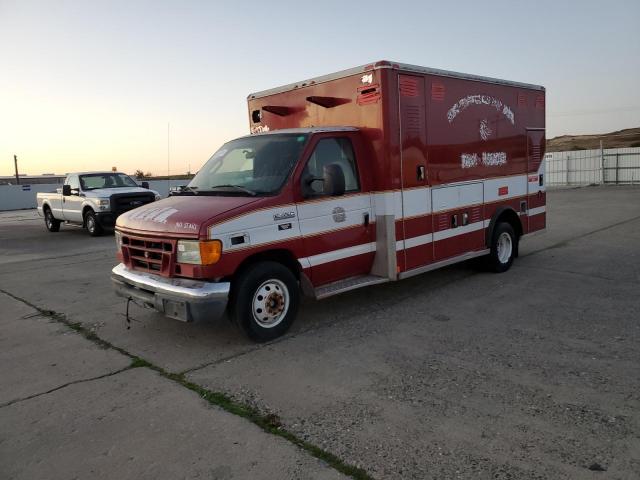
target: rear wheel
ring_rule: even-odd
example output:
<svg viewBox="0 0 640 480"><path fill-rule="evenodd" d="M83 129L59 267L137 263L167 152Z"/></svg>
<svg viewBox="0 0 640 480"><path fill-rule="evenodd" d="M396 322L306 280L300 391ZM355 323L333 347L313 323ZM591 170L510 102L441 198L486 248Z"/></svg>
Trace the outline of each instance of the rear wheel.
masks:
<svg viewBox="0 0 640 480"><path fill-rule="evenodd" d="M60 220L55 219L50 209L46 208L44 212L44 219L47 230L51 232L58 232L60 228Z"/></svg>
<svg viewBox="0 0 640 480"><path fill-rule="evenodd" d="M98 236L102 234L103 230L101 226L100 226L98 222L95 214L92 210L88 210L85 216L85 225L88 231L91 236Z"/></svg>
<svg viewBox="0 0 640 480"><path fill-rule="evenodd" d="M511 266L515 257L518 239L512 226L506 222L502 222L495 226L492 238L491 249L488 259L490 268L494 271L499 273L507 271Z"/></svg>
<svg viewBox="0 0 640 480"><path fill-rule="evenodd" d="M254 341L262 342L274 339L284 334L290 327L296 317L299 301L299 290L298 283L292 272L281 264L276 262L266 261L251 266L242 272L235 283L231 303L232 316L235 321L246 333Z"/></svg>

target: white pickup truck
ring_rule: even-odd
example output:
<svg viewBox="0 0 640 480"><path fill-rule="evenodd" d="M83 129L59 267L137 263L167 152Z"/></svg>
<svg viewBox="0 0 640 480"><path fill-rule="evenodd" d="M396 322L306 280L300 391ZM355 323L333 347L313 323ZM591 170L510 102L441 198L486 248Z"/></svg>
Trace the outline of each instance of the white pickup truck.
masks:
<svg viewBox="0 0 640 480"><path fill-rule="evenodd" d="M148 182L142 182L142 188L132 178L125 174L117 172L81 172L68 174L62 187L51 193L37 193L37 207L39 215L44 217L46 228L51 232L58 232L61 222L82 225L93 237L101 234L105 228L112 228L118 215L132 209L159 199L160 195L156 192L148 189Z"/></svg>

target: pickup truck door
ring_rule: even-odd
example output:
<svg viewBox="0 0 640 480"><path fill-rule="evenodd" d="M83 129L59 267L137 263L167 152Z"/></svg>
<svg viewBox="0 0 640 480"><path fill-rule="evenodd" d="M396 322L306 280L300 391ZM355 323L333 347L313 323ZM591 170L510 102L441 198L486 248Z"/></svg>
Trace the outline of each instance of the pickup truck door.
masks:
<svg viewBox="0 0 640 480"><path fill-rule="evenodd" d="M304 166L298 178L299 198L297 205L298 218L306 257L299 260L310 266L312 283L317 286L346 278L370 273L375 253L375 227L371 225L372 215L370 188L361 176L364 169L362 156L358 148L360 139L351 133L345 132L319 135L312 141L310 153L302 162ZM342 168L345 178L345 195L331 196L322 193L323 184L320 180L309 184L309 178L323 178L324 166L337 163Z"/></svg>
<svg viewBox="0 0 640 480"><path fill-rule="evenodd" d="M65 184L71 185L71 195L67 196L62 196L62 219L73 222L80 223L83 221L82 214L82 204L84 199L81 192L79 179L78 175L71 175L65 180Z"/></svg>

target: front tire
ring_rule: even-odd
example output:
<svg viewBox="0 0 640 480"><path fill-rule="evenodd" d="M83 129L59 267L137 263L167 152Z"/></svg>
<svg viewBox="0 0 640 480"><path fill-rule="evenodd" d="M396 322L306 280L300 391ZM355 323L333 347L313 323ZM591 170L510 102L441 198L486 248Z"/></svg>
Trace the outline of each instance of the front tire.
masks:
<svg viewBox="0 0 640 480"><path fill-rule="evenodd" d="M242 272L235 283L231 301L231 315L234 320L252 340L259 342L269 341L282 335L289 329L297 314L300 294L297 280L291 271L280 263L269 261L265 261L251 266Z"/></svg>
<svg viewBox="0 0 640 480"><path fill-rule="evenodd" d="M91 236L100 236L103 232L102 228L99 224L96 217L95 213L90 209L85 215L85 226L87 230Z"/></svg>
<svg viewBox="0 0 640 480"><path fill-rule="evenodd" d="M44 214L44 219L46 227L49 232L58 232L60 229L60 221L54 218L52 211L48 208L46 208Z"/></svg>
<svg viewBox="0 0 640 480"><path fill-rule="evenodd" d="M502 222L495 226L492 238L491 247L491 251L488 258L489 266L494 272L501 273L507 271L511 266L516 255L518 238L511 224L506 222Z"/></svg>

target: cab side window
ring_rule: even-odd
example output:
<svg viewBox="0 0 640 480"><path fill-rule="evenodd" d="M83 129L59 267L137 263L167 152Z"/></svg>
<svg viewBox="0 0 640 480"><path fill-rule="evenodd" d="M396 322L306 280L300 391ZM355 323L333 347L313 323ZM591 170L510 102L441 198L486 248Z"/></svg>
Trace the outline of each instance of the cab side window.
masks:
<svg viewBox="0 0 640 480"><path fill-rule="evenodd" d="M342 169L345 179L345 192L348 193L360 191L360 187L354 153L351 142L348 138L341 138L337 137L322 139L318 142L305 167L303 175L303 192L307 195L321 195L323 192L323 186L322 182L313 182L309 180L323 178L324 174L324 167L333 164L338 164Z"/></svg>
<svg viewBox="0 0 640 480"><path fill-rule="evenodd" d="M70 176L69 176L65 182L65 183L69 185L72 190L74 190L74 189L79 191L80 186L79 181L79 179L77 175L72 175Z"/></svg>

